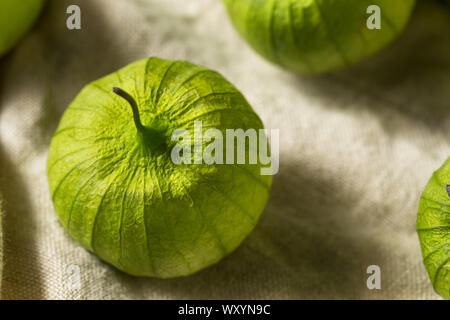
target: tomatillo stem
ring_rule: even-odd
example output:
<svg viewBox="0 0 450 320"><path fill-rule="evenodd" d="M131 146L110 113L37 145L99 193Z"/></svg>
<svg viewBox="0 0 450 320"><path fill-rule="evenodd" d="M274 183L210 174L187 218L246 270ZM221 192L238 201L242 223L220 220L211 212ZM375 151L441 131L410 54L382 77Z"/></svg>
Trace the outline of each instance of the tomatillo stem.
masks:
<svg viewBox="0 0 450 320"><path fill-rule="evenodd" d="M140 117L139 110L136 102L132 96L123 90L117 87L113 87L113 92L115 93L127 101L130 105L132 109L133 113L134 120L136 127L137 128L139 132L143 134L145 130L144 127L141 122Z"/></svg>

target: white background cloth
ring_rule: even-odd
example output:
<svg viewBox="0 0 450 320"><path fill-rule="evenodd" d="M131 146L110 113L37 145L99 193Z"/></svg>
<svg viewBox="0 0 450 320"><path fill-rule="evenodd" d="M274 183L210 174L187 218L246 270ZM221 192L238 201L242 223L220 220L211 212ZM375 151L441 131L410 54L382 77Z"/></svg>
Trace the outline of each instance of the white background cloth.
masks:
<svg viewBox="0 0 450 320"><path fill-rule="evenodd" d="M423 265L415 224L420 195L430 176L450 154L450 10L429 0L419 5L405 34L394 44L380 54L349 70L324 76L302 77L277 68L255 54L233 29L220 0L55 0L50 2L35 28L14 51L0 60L0 193L3 199L3 272L1 286L1 298L66 299L153 298L168 299L184 298L289 299L431 299L440 298L434 293ZM280 129L280 173L275 177L270 201L257 227L238 250L216 265L189 277L167 280L130 277L103 263L72 240L59 223L49 195L46 174L46 158L51 137L64 110L84 85L129 63L150 56L187 60L219 71L240 89L269 129ZM82 31L69 31L66 27L66 7L71 4L79 4L82 11ZM366 286L368 265L380 265L382 278L382 290L369 290Z"/></svg>

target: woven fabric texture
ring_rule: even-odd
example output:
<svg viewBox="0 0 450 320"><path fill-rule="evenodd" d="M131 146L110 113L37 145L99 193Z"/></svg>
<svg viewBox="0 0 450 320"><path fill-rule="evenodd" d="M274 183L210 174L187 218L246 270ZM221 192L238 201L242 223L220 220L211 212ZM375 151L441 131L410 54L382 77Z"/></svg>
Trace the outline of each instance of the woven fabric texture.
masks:
<svg viewBox="0 0 450 320"><path fill-rule="evenodd" d="M450 11L437 2L423 1L419 4L405 33L393 45L374 57L348 70L322 76L302 77L277 68L259 57L238 35L230 23L223 4L217 0L55 0L49 2L36 26L11 53L0 59L0 191L2 202L0 255L1 299L265 299L438 299L432 288L423 264L415 224L420 195L430 176L450 154ZM269 129L280 129L280 173L275 176L270 201L255 230L235 252L219 263L192 276L167 280L131 277L103 263L72 240L59 223L49 195L46 174L46 161L50 139L64 110L85 84L137 60L150 56L186 60L217 70L240 89ZM82 14L82 29L71 31L66 28L66 7L79 3ZM366 285L368 265L381 266L382 290L369 290Z"/></svg>

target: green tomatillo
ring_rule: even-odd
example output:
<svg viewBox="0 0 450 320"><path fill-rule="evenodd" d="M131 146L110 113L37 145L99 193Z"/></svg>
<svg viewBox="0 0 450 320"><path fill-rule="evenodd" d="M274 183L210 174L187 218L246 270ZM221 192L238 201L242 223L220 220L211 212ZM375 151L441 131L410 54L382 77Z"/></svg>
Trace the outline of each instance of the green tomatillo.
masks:
<svg viewBox="0 0 450 320"><path fill-rule="evenodd" d="M434 172L427 185L421 197L418 213L417 222L417 230L421 245L424 264L430 277L434 289L445 299L450 299L450 158L448 158L441 168Z"/></svg>
<svg viewBox="0 0 450 320"><path fill-rule="evenodd" d="M48 180L53 201L61 222L75 240L105 261L132 275L160 277L165 278L191 274L218 261L237 247L255 226L268 200L272 179L270 175L260 175L261 164L198 164L174 163L171 152L174 148L173 132L180 129L190 130L201 120L203 131L213 127L221 133L233 128L263 130L263 124L241 93L218 73L183 61L168 61L156 58L150 58L133 63L116 72L89 84L82 90L65 112L51 143L48 160Z"/></svg>
<svg viewBox="0 0 450 320"><path fill-rule="evenodd" d="M286 68L302 74L311 74L320 73L342 68L357 62L371 55L384 47L399 35L407 23L416 0L224 0L230 16L235 27L254 49L267 59ZM380 29L369 28L367 21L371 19L371 15L379 21Z"/></svg>
<svg viewBox="0 0 450 320"><path fill-rule="evenodd" d="M32 26L37 18L46 0L0 0L0 56L4 54L14 46Z"/></svg>

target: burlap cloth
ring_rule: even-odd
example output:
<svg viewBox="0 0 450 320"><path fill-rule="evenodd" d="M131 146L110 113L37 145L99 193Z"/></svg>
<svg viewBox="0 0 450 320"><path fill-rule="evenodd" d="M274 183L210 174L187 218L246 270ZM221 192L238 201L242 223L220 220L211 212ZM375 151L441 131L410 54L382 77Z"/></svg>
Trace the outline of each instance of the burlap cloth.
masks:
<svg viewBox="0 0 450 320"><path fill-rule="evenodd" d="M84 299L136 298L152 299L199 298L392 299L437 299L423 266L415 224L419 197L428 179L450 153L450 12L441 4L425 1L418 7L407 31L395 44L375 57L350 70L320 77L301 77L282 70L264 61L241 40L229 22L220 0L55 0L50 2L35 28L14 51L0 60L0 190L3 200L0 239L1 298ZM49 196L45 166L50 139L64 110L84 84L138 59L150 56L188 60L220 71L241 90L269 128L280 128L280 173L275 177L270 201L255 230L238 250L216 265L189 277L167 280L130 277L103 263L72 240L59 223ZM66 27L66 6L79 3L82 10L82 31L69 31ZM382 276L382 290L368 290L366 267L380 265Z"/></svg>

